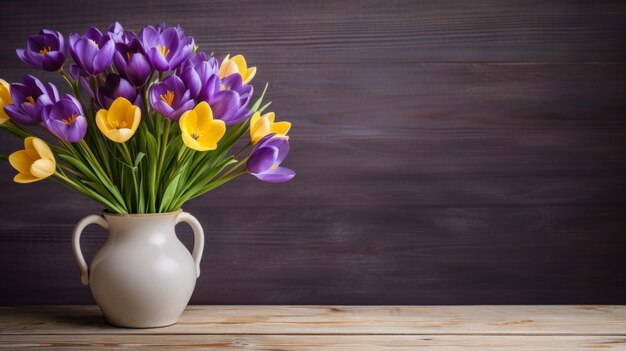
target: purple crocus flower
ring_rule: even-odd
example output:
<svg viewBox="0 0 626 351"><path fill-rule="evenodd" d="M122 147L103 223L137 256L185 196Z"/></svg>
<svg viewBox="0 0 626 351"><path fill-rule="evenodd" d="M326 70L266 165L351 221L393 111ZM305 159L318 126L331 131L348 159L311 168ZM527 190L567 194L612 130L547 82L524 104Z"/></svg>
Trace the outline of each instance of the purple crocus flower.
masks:
<svg viewBox="0 0 626 351"><path fill-rule="evenodd" d="M61 33L46 29L42 29L38 35L30 36L27 42L26 49L17 49L16 52L18 56L22 61L35 67L47 71L57 71L62 68L66 58L66 49L63 35Z"/></svg>
<svg viewBox="0 0 626 351"><path fill-rule="evenodd" d="M149 93L149 98L152 108L165 117L174 120L178 120L183 113L191 109L195 106L195 102L191 97L190 91L186 87L182 80L177 75L173 74L168 77L161 82L151 86Z"/></svg>
<svg viewBox="0 0 626 351"><path fill-rule="evenodd" d="M209 61L212 68L219 72L219 62L215 57L210 57L204 52L197 52L183 62L178 68L177 73L180 73L188 67L197 67L200 63Z"/></svg>
<svg viewBox="0 0 626 351"><path fill-rule="evenodd" d="M103 34L96 28L92 27L82 36L75 33L71 34L69 39L70 49L73 58L77 65L91 76L95 76L102 72L111 64L115 50L115 43L108 34Z"/></svg>
<svg viewBox="0 0 626 351"><path fill-rule="evenodd" d="M67 94L53 105L48 105L43 108L43 121L48 130L61 139L68 142L77 142L83 139L87 130L87 122L79 102L71 95Z"/></svg>
<svg viewBox="0 0 626 351"><path fill-rule="evenodd" d="M249 113L246 107L252 93L252 85L241 85L241 78L239 74L233 74L222 81L217 74L213 74L209 78L202 86L201 90L196 98L197 102L206 101L210 105L213 112L214 118L222 120L227 125L237 124L245 119Z"/></svg>
<svg viewBox="0 0 626 351"><path fill-rule="evenodd" d="M135 105L139 105L141 101L136 89L129 81L116 74L109 74L106 79L105 84L98 89L97 94L97 99L100 106L108 110L115 99L122 96Z"/></svg>
<svg viewBox="0 0 626 351"><path fill-rule="evenodd" d="M242 78L240 74L233 74L222 80L222 85L224 89L236 92L239 96L240 100L240 104L239 108L233 115L230 120L228 124L234 124L239 123L249 117L250 112L247 108L248 103L249 103L253 93L253 86L248 84L242 84Z"/></svg>
<svg viewBox="0 0 626 351"><path fill-rule="evenodd" d="M59 100L59 94L57 88L51 83L44 84L32 75L26 75L23 80L23 83L12 83L10 90L13 104L5 106L5 112L16 122L27 125L35 125L41 123L42 119L41 114L44 106L53 104Z"/></svg>
<svg viewBox="0 0 626 351"><path fill-rule="evenodd" d="M122 43L116 44L116 51L114 55L113 61L118 72L130 81L134 86L143 86L148 79L152 71L152 68L145 55L141 42L137 39L132 39L128 44Z"/></svg>
<svg viewBox="0 0 626 351"><path fill-rule="evenodd" d="M215 58L203 60L202 53L201 56L195 55L180 66L180 76L187 88L189 88L194 99L197 98L202 88L208 81L212 75L217 75L219 70L219 61Z"/></svg>
<svg viewBox="0 0 626 351"><path fill-rule="evenodd" d="M108 27L107 32L113 41L117 44L119 43L128 44L133 37L134 37L134 33L127 31L125 31L123 27L120 23L116 21L116 22L112 24Z"/></svg>
<svg viewBox="0 0 626 351"><path fill-rule="evenodd" d="M155 69L162 72L175 69L192 54L194 47L194 39L190 36L185 36L182 29L179 26L166 28L162 26L155 28L151 26L147 26L142 31L140 36L149 61Z"/></svg>
<svg viewBox="0 0 626 351"><path fill-rule="evenodd" d="M246 163L246 167L250 173L262 181L275 183L288 181L295 176L295 172L291 169L284 167L280 167L280 165L286 157L289 151L289 143L287 137L277 136L273 133L261 139L255 146L250 157Z"/></svg>

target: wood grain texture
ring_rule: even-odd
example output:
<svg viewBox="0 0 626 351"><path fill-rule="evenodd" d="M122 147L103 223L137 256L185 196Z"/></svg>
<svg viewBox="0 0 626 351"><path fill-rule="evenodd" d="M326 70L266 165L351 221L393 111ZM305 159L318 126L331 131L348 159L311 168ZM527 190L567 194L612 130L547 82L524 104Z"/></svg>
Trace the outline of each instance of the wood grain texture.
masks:
<svg viewBox="0 0 626 351"><path fill-rule="evenodd" d="M42 306L0 307L0 335L28 335L51 334L57 335L104 334L193 334L214 335L229 334L328 335L358 334L365 335L473 334L514 335L569 335L626 336L626 306L608 305L554 306L549 305L535 306L496 306L492 305L478 306L256 306L252 305L238 306L199 306L188 306L178 323L170 327L151 329L116 328L108 325L97 306Z"/></svg>
<svg viewBox="0 0 626 351"><path fill-rule="evenodd" d="M201 46L219 56L241 52L259 69L256 83L270 82L269 97L278 116L293 121L292 150L287 162L299 175L289 184L261 184L249 176L189 204L185 209L199 218L208 232L201 274L191 303L246 304L411 304L626 303L626 278L619 267L626 265L626 186L623 178L626 171L626 5L619 1L442 1L346 1L242 1L235 6L248 14L243 27L230 1L172 3L164 1L119 3L104 0L85 7L73 1L35 1L27 8L17 1L5 1L0 16L0 77L15 81L31 71L16 59L14 49L23 45L27 36L45 26L65 32L82 31L91 24L103 26L118 18L130 30L155 22L181 23ZM98 206L51 183L12 185L13 170L4 163L0 167L0 304L92 303L89 291L81 285L69 242L72 226L85 215L100 212ZM91 256L103 242L105 233L89 227L83 239L84 251ZM2 133L0 153L9 153L20 145ZM189 229L180 225L181 238L190 245ZM40 75L62 86L62 81L50 73Z"/></svg>
<svg viewBox="0 0 626 351"><path fill-rule="evenodd" d="M16 350L30 349L36 350L213 350L300 351L402 351L427 350L462 351L472 350L481 351L495 351L518 350L546 351L563 350L573 351L592 350L610 350L617 351L626 349L626 338L622 336L504 336L482 335L421 335L417 336L399 335L358 335L354 336L338 335L329 336L315 335L174 335L126 335L122 337L114 335L85 335L73 336L44 335L14 336L0 335L0 347Z"/></svg>
<svg viewBox="0 0 626 351"><path fill-rule="evenodd" d="M148 329L128 329L109 326L95 306L64 306L0 308L0 347L15 349L132 349L287 350L355 350L413 350L421 348L439 350L588 350L600 348L615 350L626 350L626 306L431 306L427 307L385 306L190 306L176 325L164 328Z"/></svg>

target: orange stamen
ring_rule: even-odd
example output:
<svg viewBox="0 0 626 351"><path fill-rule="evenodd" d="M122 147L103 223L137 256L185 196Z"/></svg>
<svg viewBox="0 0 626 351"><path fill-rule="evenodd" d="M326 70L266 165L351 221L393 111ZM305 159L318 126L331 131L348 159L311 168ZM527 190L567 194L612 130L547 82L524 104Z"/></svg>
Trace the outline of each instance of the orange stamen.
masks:
<svg viewBox="0 0 626 351"><path fill-rule="evenodd" d="M33 97L32 96L28 96L27 98L26 96L26 101L23 103L34 105L35 103L35 101Z"/></svg>
<svg viewBox="0 0 626 351"><path fill-rule="evenodd" d="M50 51L51 53L52 49L51 46L46 47L48 48L44 47L38 52L43 55L47 55Z"/></svg>
<svg viewBox="0 0 626 351"><path fill-rule="evenodd" d="M72 125L75 121L77 119L77 115L74 113L69 117L65 119L61 119L63 120L61 121L67 125Z"/></svg>
<svg viewBox="0 0 626 351"><path fill-rule="evenodd" d="M164 57L166 57L168 53L169 55L170 50L166 47L161 45L157 45L157 49L161 52Z"/></svg>
<svg viewBox="0 0 626 351"><path fill-rule="evenodd" d="M175 93L172 91L167 90L166 94L162 95L160 95L161 99L165 102L171 107L175 96Z"/></svg>

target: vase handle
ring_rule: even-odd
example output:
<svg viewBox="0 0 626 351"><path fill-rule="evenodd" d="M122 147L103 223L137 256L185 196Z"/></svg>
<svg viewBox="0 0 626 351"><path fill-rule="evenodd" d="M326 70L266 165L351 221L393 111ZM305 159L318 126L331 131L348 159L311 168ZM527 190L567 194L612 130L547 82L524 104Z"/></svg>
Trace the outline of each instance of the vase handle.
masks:
<svg viewBox="0 0 626 351"><path fill-rule="evenodd" d="M91 215L86 217L85 217L80 221L76 225L73 232L72 241L73 252L79 266L80 272L81 282L85 285L89 285L89 269L87 264L83 256L80 246L80 239L82 232L84 228L91 224L97 224L106 230L108 228L108 224L104 217L99 215Z"/></svg>
<svg viewBox="0 0 626 351"><path fill-rule="evenodd" d="M190 225L193 231L194 235L194 246L192 255L195 262L196 270L196 277L199 277L200 273L200 263L204 247L204 235L202 227L198 220L193 216L186 212L182 212L177 215L176 219L176 223L184 222Z"/></svg>

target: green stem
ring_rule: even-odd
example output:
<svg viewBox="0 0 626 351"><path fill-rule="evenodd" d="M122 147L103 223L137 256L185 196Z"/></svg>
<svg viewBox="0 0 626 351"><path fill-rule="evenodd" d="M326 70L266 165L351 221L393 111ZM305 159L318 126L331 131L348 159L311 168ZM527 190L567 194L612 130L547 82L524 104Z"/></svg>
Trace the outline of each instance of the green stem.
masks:
<svg viewBox="0 0 626 351"><path fill-rule="evenodd" d="M131 167L131 170L133 179L134 187L135 199L139 204L139 188L137 178L136 169L133 164L131 155L126 143L122 143L122 145L125 155L126 159L129 164L129 167Z"/></svg>
<svg viewBox="0 0 626 351"><path fill-rule="evenodd" d="M176 168L171 172L170 172L168 177L167 178L167 182L168 184L177 176L180 171L193 156L194 150L191 149L185 146L183 146L184 148L181 155L180 156L177 161Z"/></svg>
<svg viewBox="0 0 626 351"><path fill-rule="evenodd" d="M87 143L83 139L79 143L87 153L92 162L89 162L94 170L99 176L102 180L101 181L106 185L110 192L126 210L125 202L123 198L119 192L117 188L109 176L103 169L102 167Z"/></svg>
<svg viewBox="0 0 626 351"><path fill-rule="evenodd" d="M233 157L235 160L239 156L247 149L254 144L250 143L252 142L249 143L235 155Z"/></svg>
<svg viewBox="0 0 626 351"><path fill-rule="evenodd" d="M245 159L239 162L234 165L215 180L219 180L224 178L230 174L234 171L240 168L241 168L241 166L245 165L249 157L246 157Z"/></svg>
<svg viewBox="0 0 626 351"><path fill-rule="evenodd" d="M24 139L29 136L30 136L34 135L20 126L14 123L14 122L10 120L0 125L0 127L4 128L11 133L23 139Z"/></svg>
<svg viewBox="0 0 626 351"><path fill-rule="evenodd" d="M79 142L81 146L85 149L91 158L94 162L94 164L98 169L98 171L102 172L107 181L112 185L113 185L113 183L109 176L106 173L103 168L100 164L97 157L95 155L88 144L87 144L84 140L84 139Z"/></svg>
<svg viewBox="0 0 626 351"><path fill-rule="evenodd" d="M162 136L161 149L159 155L159 162L157 167L155 189L158 190L161 176L162 169L165 157L167 142L168 142L169 132L171 121L170 119L166 119L165 129Z"/></svg>
<svg viewBox="0 0 626 351"><path fill-rule="evenodd" d="M88 197L92 198L102 204L109 209L118 213L126 213L127 211L123 208L118 207L99 194L83 187L80 183L76 183L68 177L57 172L54 175L54 176L64 181L66 185L72 189L77 191Z"/></svg>

